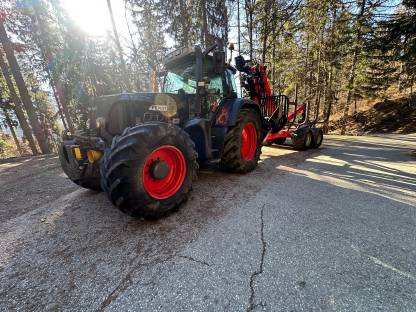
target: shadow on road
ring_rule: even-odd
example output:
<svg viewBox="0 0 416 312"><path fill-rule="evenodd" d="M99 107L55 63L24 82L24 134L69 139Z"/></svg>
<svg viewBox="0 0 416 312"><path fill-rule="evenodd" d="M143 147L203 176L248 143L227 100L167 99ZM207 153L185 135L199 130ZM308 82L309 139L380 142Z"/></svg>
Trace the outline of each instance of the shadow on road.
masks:
<svg viewBox="0 0 416 312"><path fill-rule="evenodd" d="M123 214L113 207L104 194L76 188L74 192L69 180L57 174L60 166L47 162L54 169L50 171L42 171L43 161L25 160L25 164L5 170L5 174L11 179L15 189L20 188L20 197L3 207L4 221L0 228L2 252L0 256L1 280L6 282L0 288L0 298L7 298L10 294L19 301L19 306L25 309L57 309L64 306L70 306L75 297L80 308L90 309L92 302L99 303L104 307L110 304L123 290L129 286L133 278L143 270L154 269L161 263L181 255L181 250L195 240L204 232L204 228L215 224L237 209L260 191L263 185L260 180L274 172L264 164L260 164L258 170L246 175L231 174L215 170L201 172L187 203L181 206L180 211L156 222L134 219ZM46 202L39 199L43 183L48 185L52 182L56 184L68 183L70 192ZM27 181L33 188L33 183L39 183L37 188L32 194L25 194L25 185L19 185L19 181ZM28 166L29 163L32 172L20 172L20 168ZM19 172L21 177L13 176L12 172ZM13 292L8 287L15 284ZM24 202L25 208L17 207ZM281 153L284 160L287 153ZM279 163L278 156L272 156ZM306 159L306 153L300 161ZM7 212L12 211L11 216Z"/></svg>
<svg viewBox="0 0 416 312"><path fill-rule="evenodd" d="M216 226L234 214L243 206L261 192L270 181L284 181L287 175L301 176L306 179L354 191L370 193L403 203L416 204L415 186L416 174L414 164L409 165L407 156L392 160L396 149L405 149L400 140L387 139L385 143L374 144L361 139L341 140L331 137L322 149L296 153L289 147L265 147L258 169L247 175L239 175L207 170L202 170L187 203L182 206L179 212L156 222L150 222L131 218L123 214L110 204L105 195L77 188L73 191L48 202L41 201L41 205L5 221L0 227L0 274L2 283L0 289L0 307L14 308L19 302L19 308L26 310L54 310L75 305L77 310L90 310L92 306L103 309L111 304L145 270L150 272L142 283L153 287L153 279L165 263L181 256L183 251L208 229ZM268 193L274 203L281 201L283 196L277 188L275 194ZM37 202L35 193L25 200ZM18 209L11 202L7 209ZM302 189L302 185L293 185L294 189ZM305 165L300 168L296 165L305 161ZM194 262L199 259L187 259Z"/></svg>
<svg viewBox="0 0 416 312"><path fill-rule="evenodd" d="M278 168L305 177L333 184L337 186L368 192L381 196L387 197L405 203L416 204L416 171L415 162L410 161L409 153L412 148L408 141L397 138L393 139L382 137L379 138L377 143L369 143L367 138L342 140L331 137L331 141L326 143L326 147L332 151L308 159L307 163L313 164L309 170L301 169L296 169L292 170L284 166ZM403 152L398 154L396 150L400 150Z"/></svg>
<svg viewBox="0 0 416 312"><path fill-rule="evenodd" d="M416 284L416 163L408 154L409 149L414 149L415 144L401 139L373 138L373 143L367 138L329 137L320 153L312 155L300 166L294 166L286 163L275 166L275 177L281 177L281 181L271 182L268 196L270 203L264 211L264 244L266 248L261 275L256 277L255 306L266 306L271 310L305 311L309 309L327 311L373 311L377 310L390 311L400 310L413 311L416 306L414 291ZM264 161L272 163L272 158Z"/></svg>

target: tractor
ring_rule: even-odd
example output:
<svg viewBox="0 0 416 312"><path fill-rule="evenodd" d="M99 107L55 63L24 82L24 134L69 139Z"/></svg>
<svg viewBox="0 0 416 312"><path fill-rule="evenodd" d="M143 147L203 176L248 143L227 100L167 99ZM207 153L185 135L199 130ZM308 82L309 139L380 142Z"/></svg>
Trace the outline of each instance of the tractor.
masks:
<svg viewBox="0 0 416 312"><path fill-rule="evenodd" d="M109 200L122 211L132 216L155 219L165 216L176 209L186 200L196 176L200 163L218 163L221 168L230 172L247 173L256 168L266 133L276 134L289 122L287 96L274 97L261 91L266 87L255 69L246 68L248 63L236 57L238 70L246 70L246 82L251 84L246 88L253 88L250 98L238 98L235 79L236 69L227 62L222 42L218 42L204 50L200 46L179 49L167 55L164 61L163 88L161 93L124 93L93 98L88 109L88 126L84 130L65 135L59 151L61 166L68 177L77 184L83 187L107 193ZM305 141L306 136L310 136L312 145L316 135L300 128L290 133L299 140Z"/></svg>

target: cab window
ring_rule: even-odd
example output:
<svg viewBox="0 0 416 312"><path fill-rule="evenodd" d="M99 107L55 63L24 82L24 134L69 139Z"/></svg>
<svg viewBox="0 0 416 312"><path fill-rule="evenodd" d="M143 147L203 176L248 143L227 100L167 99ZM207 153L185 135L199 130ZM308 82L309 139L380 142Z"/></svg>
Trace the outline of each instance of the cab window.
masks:
<svg viewBox="0 0 416 312"><path fill-rule="evenodd" d="M177 94L178 93L195 94L196 92L196 81L191 79L186 79L181 76L176 74L172 72L168 72L166 76L163 91L166 93L173 93Z"/></svg>
<svg viewBox="0 0 416 312"><path fill-rule="evenodd" d="M215 93L222 95L223 95L224 91L223 89L222 78L220 75L216 75L216 76L210 78L210 83L209 81L208 89L213 90L215 90Z"/></svg>
<svg viewBox="0 0 416 312"><path fill-rule="evenodd" d="M231 70L227 69L225 72L226 80L227 84L229 87L231 92L236 92L237 88L236 86L236 82L233 74Z"/></svg>

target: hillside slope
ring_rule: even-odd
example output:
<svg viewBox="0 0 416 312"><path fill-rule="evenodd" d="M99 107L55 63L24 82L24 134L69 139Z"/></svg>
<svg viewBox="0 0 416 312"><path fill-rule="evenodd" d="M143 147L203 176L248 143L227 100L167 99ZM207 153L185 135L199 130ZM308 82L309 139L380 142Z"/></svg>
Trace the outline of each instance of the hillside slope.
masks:
<svg viewBox="0 0 416 312"><path fill-rule="evenodd" d="M377 103L371 108L365 111L359 112L347 118L346 120L340 119L330 121L329 128L329 133L338 134L340 133L343 122L346 122L346 134L355 135L362 135L372 133L395 133L406 134L416 132L416 97L413 97L411 102L408 98L402 98L394 100L386 100Z"/></svg>

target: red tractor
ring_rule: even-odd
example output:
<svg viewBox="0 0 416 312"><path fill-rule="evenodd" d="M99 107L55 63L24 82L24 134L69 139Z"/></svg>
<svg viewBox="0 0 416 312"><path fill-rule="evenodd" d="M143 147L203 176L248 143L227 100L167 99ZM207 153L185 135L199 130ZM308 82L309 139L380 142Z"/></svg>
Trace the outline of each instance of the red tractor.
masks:
<svg viewBox="0 0 416 312"><path fill-rule="evenodd" d="M283 145L288 137L291 139L293 147L298 150L305 150L309 148L317 148L322 144L323 138L323 129L316 127L318 114L313 121L309 121L309 104L305 103L297 104L297 95L294 102L290 103L288 97L284 95L272 95L271 88L267 76L267 68L264 64L251 65L247 65L251 62L246 60L241 56L235 57L236 68L241 72L241 85L248 94L249 98L258 104L261 109L263 115L269 121L269 129L263 141L264 145L268 146L272 144Z"/></svg>

